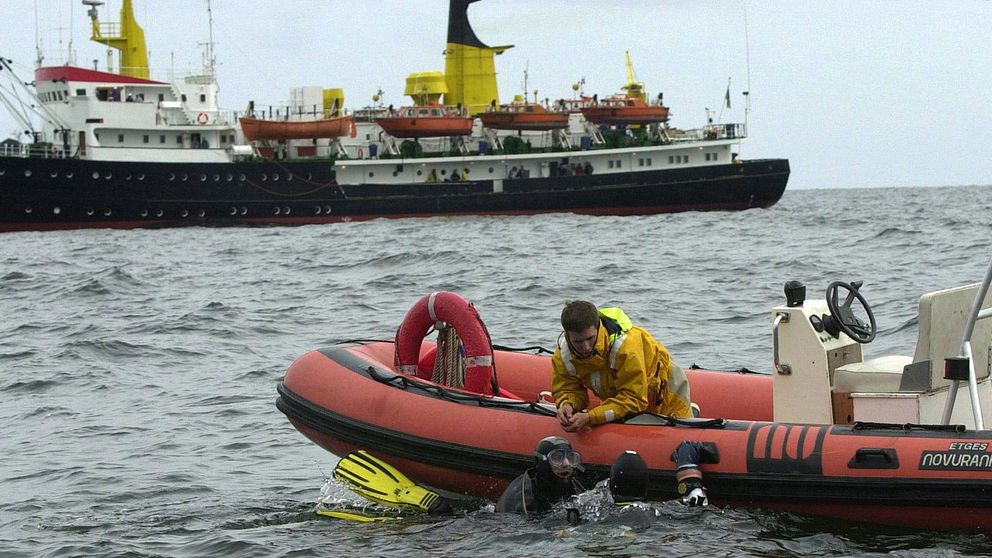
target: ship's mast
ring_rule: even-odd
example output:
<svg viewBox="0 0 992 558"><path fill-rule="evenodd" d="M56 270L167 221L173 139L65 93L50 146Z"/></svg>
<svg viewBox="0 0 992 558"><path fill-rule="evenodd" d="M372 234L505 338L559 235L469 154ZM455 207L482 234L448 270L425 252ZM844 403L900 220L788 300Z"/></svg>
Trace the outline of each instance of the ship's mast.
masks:
<svg viewBox="0 0 992 558"><path fill-rule="evenodd" d="M215 67L213 32L213 26L211 2L207 0L208 22L208 46L207 44L208 52L208 63L207 67L209 75L214 75Z"/></svg>
<svg viewBox="0 0 992 558"><path fill-rule="evenodd" d="M35 9L36 53L37 58L36 61L36 66L41 67L43 63L44 57L42 51L39 25L38 5L36 0L35 1L34 7Z"/></svg>

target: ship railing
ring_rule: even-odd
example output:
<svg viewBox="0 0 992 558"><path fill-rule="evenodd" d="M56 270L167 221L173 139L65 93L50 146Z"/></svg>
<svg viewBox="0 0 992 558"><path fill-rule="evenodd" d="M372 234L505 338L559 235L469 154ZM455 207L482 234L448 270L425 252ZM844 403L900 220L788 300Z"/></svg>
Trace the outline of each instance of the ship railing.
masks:
<svg viewBox="0 0 992 558"><path fill-rule="evenodd" d="M268 120L314 120L327 118L331 118L348 115L350 111L330 108L325 109L322 104L314 104L310 105L299 105L256 107L252 106L250 114L246 113L246 116ZM372 113L367 113L371 116Z"/></svg>
<svg viewBox="0 0 992 558"><path fill-rule="evenodd" d="M99 32L102 38L109 39L116 38L121 36L121 26L120 22L101 22L99 25Z"/></svg>
<svg viewBox="0 0 992 558"><path fill-rule="evenodd" d="M35 158L50 159L59 159L72 157L74 148L70 148L70 152L66 152L63 146L49 143L39 143L35 144L0 144L0 156L5 157Z"/></svg>
<svg viewBox="0 0 992 558"><path fill-rule="evenodd" d="M674 128L669 128L666 133L673 142L739 139L743 139L747 137L746 125L742 123L727 123L725 124L711 124L701 128L683 130Z"/></svg>

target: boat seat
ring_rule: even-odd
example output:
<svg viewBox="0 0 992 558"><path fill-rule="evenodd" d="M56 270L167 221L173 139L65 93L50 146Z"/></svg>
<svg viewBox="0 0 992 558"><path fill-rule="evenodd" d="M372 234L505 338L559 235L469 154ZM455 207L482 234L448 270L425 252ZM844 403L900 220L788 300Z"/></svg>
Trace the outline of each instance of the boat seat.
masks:
<svg viewBox="0 0 992 558"><path fill-rule="evenodd" d="M833 391L841 393L886 393L900 391L904 368L911 363L913 359L907 356L887 356L849 364L839 367L835 370Z"/></svg>
<svg viewBox="0 0 992 558"><path fill-rule="evenodd" d="M936 390L950 385L951 381L944 378L944 359L959 355L962 337L979 289L980 283L969 285L926 294L920 298L919 333L913 364L907 372L907 380L915 378L923 391ZM984 319L976 323L971 338L972 354L976 376L979 380L989 376L989 349L992 336L992 320ZM992 295L991 289L982 304L982 308L989 308Z"/></svg>
<svg viewBox="0 0 992 558"><path fill-rule="evenodd" d="M918 339L914 357L890 356L844 365L835 370L833 380L833 393L861 393L926 392L948 386L950 381L943 378L944 358L958 356L962 334L979 288L978 283L971 285L925 294L919 300ZM971 341L977 379L989 376L989 347L992 336L992 320L980 320L976 325ZM988 307L992 294L991 290L983 307Z"/></svg>

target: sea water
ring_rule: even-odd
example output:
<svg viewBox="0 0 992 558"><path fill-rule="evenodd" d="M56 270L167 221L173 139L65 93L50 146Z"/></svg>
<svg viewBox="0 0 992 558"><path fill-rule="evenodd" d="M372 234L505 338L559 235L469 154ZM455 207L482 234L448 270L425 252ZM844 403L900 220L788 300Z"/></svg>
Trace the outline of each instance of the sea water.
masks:
<svg viewBox="0 0 992 558"><path fill-rule="evenodd" d="M771 371L771 308L784 302L783 283L802 280L810 298L821 298L830 281L864 280L862 291L878 318L878 338L865 348L866 356L913 355L918 297L925 292L980 281L992 255L992 187L790 190L772 209L633 217L543 216L388 220L293 228L200 228L124 231L98 230L0 234L0 487L0 556L524 556L871 556L977 556L992 552L989 536L875 527L765 510L689 509L670 501L648 510L598 513L573 528L560 513L536 522L494 514L488 501L459 502L456 516L361 524L315 516L316 501L328 495L360 505L361 499L327 479L337 459L301 436L275 407L275 386L292 360L308 350L354 339L390 339L410 305L429 291L455 290L476 304L496 344L554 347L562 302L579 298L622 308L665 343L682 366Z"/></svg>

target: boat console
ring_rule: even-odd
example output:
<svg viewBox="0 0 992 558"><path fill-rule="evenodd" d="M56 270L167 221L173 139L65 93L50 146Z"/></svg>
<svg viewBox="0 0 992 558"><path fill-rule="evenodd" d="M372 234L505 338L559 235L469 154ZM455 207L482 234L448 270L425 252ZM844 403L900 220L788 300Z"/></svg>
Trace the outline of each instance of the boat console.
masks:
<svg viewBox="0 0 992 558"><path fill-rule="evenodd" d="M805 287L794 281L786 285L787 303L773 309L774 397L774 418L776 422L823 424L848 424L870 422L906 424L961 424L972 429L984 429L986 423L992 424L992 378L990 372L992 329L992 316L992 296L989 292L992 269L991 263L984 282L925 294L919 301L919 332L914 356L886 356L865 360L862 346L875 338L876 326L873 313L860 291L860 283L833 282L828 288L825 300L805 300ZM963 404L954 406L959 395Z"/></svg>

